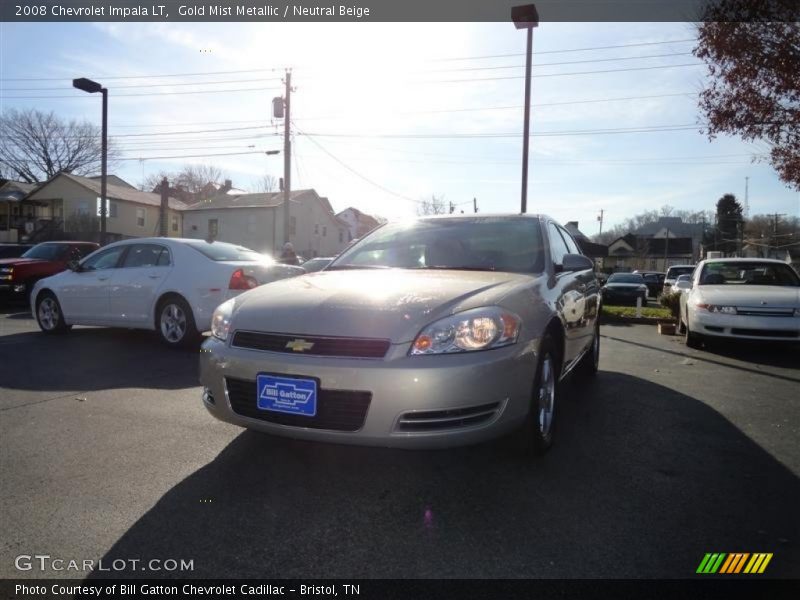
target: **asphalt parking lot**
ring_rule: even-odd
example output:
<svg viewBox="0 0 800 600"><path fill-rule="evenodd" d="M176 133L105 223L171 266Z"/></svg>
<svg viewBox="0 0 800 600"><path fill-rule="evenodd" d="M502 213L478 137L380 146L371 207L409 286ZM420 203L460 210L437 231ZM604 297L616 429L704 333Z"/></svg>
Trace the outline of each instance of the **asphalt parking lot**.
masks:
<svg viewBox="0 0 800 600"><path fill-rule="evenodd" d="M687 350L678 337L658 336L653 325L605 325L602 329L601 371L593 384L571 381L563 390L556 444L546 458L531 462L520 461L503 441L458 450L408 451L320 445L258 435L211 419L200 403L196 353L170 351L148 333L80 327L61 337L43 337L30 316L12 307L0 312L0 573L0 577L84 576L80 573L16 571L13 558L21 554L45 554L66 559L193 559L194 571L165 575L200 577L690 577L706 552L774 552L765 576L800 577L800 353L797 348L717 347L700 351ZM126 573L159 577L166 573Z"/></svg>

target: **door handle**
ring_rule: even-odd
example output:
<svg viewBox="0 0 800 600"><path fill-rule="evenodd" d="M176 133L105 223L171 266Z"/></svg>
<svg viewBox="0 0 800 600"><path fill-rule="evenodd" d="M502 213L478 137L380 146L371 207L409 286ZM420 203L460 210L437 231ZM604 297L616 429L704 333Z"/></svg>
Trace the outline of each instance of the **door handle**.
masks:
<svg viewBox="0 0 800 600"><path fill-rule="evenodd" d="M157 279L161 277L161 275L154 274L152 274L148 276L152 279Z"/></svg>
<svg viewBox="0 0 800 600"><path fill-rule="evenodd" d="M109 276L98 276L98 280L100 281L104 281L110 278L109 277Z"/></svg>

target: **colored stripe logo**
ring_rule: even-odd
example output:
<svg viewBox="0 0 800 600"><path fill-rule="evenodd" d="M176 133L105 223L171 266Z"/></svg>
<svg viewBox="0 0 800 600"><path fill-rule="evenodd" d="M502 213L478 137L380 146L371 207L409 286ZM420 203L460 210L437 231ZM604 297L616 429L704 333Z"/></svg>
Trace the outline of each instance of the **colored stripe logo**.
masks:
<svg viewBox="0 0 800 600"><path fill-rule="evenodd" d="M747 574L762 574L773 557L773 553L706 553L703 558L696 571L699 574L738 574L742 573Z"/></svg>

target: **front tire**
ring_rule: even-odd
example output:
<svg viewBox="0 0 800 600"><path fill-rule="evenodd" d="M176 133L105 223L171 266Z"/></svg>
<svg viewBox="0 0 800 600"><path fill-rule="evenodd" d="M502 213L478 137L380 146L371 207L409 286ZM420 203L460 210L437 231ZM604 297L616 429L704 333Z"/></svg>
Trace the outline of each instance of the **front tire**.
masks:
<svg viewBox="0 0 800 600"><path fill-rule="evenodd" d="M513 435L516 446L521 454L528 456L543 456L552 445L559 386L560 363L552 338L547 334L542 341L533 386L530 408L524 424Z"/></svg>
<svg viewBox="0 0 800 600"><path fill-rule="evenodd" d="M46 334L59 334L67 332L72 327L66 324L60 304L57 298L52 292L47 291L40 294L37 300L36 307L36 316L37 322L41 330Z"/></svg>
<svg viewBox="0 0 800 600"><path fill-rule="evenodd" d="M195 324L192 311L187 302L179 297L169 297L159 303L156 319L156 328L163 343L172 348L186 347L196 342L200 336Z"/></svg>

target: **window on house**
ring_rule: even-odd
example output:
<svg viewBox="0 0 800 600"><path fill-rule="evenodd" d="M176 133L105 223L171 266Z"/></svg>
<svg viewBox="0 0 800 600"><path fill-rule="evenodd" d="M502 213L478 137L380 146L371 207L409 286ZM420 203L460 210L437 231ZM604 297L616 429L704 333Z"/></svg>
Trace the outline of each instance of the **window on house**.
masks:
<svg viewBox="0 0 800 600"><path fill-rule="evenodd" d="M218 235L219 226L218 219L208 219L208 236L212 239L216 239Z"/></svg>
<svg viewBox="0 0 800 600"><path fill-rule="evenodd" d="M324 238L325 237L327 236L327 228L325 225L322 230L322 234Z"/></svg>
<svg viewBox="0 0 800 600"><path fill-rule="evenodd" d="M319 234L319 225L317 224L315 224L314 230L314 234Z"/></svg>
<svg viewBox="0 0 800 600"><path fill-rule="evenodd" d="M290 216L289 225L289 234L291 235L295 235L296 233L296 219L294 216Z"/></svg>
<svg viewBox="0 0 800 600"><path fill-rule="evenodd" d="M82 215L86 215L90 214L89 205L89 201L87 200L81 200L78 204L78 208L77 210L78 214Z"/></svg>
<svg viewBox="0 0 800 600"><path fill-rule="evenodd" d="M173 215L171 219L171 223L172 223L171 227L173 232L178 232L179 228L179 221L177 215Z"/></svg>
<svg viewBox="0 0 800 600"><path fill-rule="evenodd" d="M118 218L118 207L117 203L107 199L106 204L106 213L107 217L114 218ZM98 196L97 201L97 207L96 214L98 217L102 216L102 200Z"/></svg>
<svg viewBox="0 0 800 600"><path fill-rule="evenodd" d="M136 208L136 213L137 227L145 227L146 221L146 213L144 208Z"/></svg>

